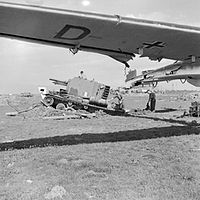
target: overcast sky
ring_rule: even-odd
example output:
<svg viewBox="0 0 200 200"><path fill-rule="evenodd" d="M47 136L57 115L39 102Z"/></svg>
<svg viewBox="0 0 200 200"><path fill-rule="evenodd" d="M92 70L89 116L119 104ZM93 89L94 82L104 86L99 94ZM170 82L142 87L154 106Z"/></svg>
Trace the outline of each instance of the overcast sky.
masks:
<svg viewBox="0 0 200 200"><path fill-rule="evenodd" d="M68 80L68 79L78 75L81 70L84 71L88 79L93 79L115 87L122 85L124 85L124 66L109 57L97 54L80 52L75 55L70 54L68 49L28 43L8 39L0 38L0 58L1 62L0 73L0 93L16 93L28 91L35 93L37 93L37 86L53 86L48 79L53 78L61 80ZM117 14L125 16L148 19L196 26L200 27L200 17L199 13L200 9L200 0L194 0L124 0L10 0L4 1L9 2L31 4L75 10L87 11L110 14ZM153 62L146 58L137 58L129 63L132 69L136 68L140 72L146 69L152 69L173 63L174 61L164 60L159 63ZM174 89L178 88L183 89L198 89L188 84L181 85L178 80L167 84L159 84L161 88L165 88Z"/></svg>

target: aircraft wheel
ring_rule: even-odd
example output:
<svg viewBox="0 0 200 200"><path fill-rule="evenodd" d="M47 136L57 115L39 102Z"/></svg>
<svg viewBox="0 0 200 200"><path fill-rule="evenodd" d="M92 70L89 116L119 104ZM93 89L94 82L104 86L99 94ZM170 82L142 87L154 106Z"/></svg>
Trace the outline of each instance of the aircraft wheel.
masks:
<svg viewBox="0 0 200 200"><path fill-rule="evenodd" d="M61 110L65 110L66 108L64 104L63 103L59 103L56 105L56 109Z"/></svg>
<svg viewBox="0 0 200 200"><path fill-rule="evenodd" d="M55 100L51 97L45 96L47 97L44 97L43 101L49 106L53 105L54 101Z"/></svg>

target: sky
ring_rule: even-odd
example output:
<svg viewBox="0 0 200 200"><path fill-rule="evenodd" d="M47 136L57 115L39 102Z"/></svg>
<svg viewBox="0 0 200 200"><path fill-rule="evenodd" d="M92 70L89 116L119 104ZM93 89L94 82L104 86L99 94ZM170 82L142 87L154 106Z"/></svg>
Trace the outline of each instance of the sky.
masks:
<svg viewBox="0 0 200 200"><path fill-rule="evenodd" d="M78 76L80 71L84 71L88 79L94 79L105 84L111 85L113 87L124 86L124 82L125 78L124 74L124 65L108 57L103 55L79 51L75 56L67 49L36 44L28 43L10 39L0 38L0 58L1 62L0 73L0 94L5 93L13 93L28 92L37 93L38 89L38 86L46 86L49 88L54 88L52 83L48 80L51 78L62 80L67 80L75 76ZM125 0L56 0L4 0L4 2L8 2L38 5L65 9L100 13L125 16L167 22L189 25L200 27L200 17L199 13L200 7L200 0ZM164 59L160 62L151 61L147 58L136 58L129 62L131 69L136 69L139 73L144 70L149 69L154 69L173 63L174 61ZM199 89L187 83L181 85L180 81L173 81L169 83L162 83L158 84L158 88L163 89L185 89L196 90Z"/></svg>

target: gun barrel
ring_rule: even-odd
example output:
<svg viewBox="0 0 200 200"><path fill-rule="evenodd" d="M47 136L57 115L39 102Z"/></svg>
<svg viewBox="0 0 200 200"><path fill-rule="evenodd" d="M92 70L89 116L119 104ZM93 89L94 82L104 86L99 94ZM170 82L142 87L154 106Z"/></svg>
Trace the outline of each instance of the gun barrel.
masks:
<svg viewBox="0 0 200 200"><path fill-rule="evenodd" d="M58 85L67 86L68 82L64 81L62 81L55 79L48 79L51 81L56 85Z"/></svg>

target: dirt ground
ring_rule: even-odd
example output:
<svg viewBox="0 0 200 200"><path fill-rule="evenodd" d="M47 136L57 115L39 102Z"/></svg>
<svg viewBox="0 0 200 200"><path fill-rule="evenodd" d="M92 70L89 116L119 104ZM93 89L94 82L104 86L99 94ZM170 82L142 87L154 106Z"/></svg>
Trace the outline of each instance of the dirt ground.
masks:
<svg viewBox="0 0 200 200"><path fill-rule="evenodd" d="M19 110L23 110L39 103L39 96L27 98L16 95L0 95L0 200L58 200L62 199L69 200L156 200L164 199L183 200L200 199L200 143L199 130L200 118L183 116L184 111L188 111L191 101L200 100L198 94L185 92L174 92L176 93L157 94L157 104L155 113L143 112L148 98L147 94L133 94L125 98L125 108L134 111L132 116L101 116L97 118L87 119L43 120L46 110L40 106L19 116L6 116L5 113L16 111L8 105L8 103Z"/></svg>

